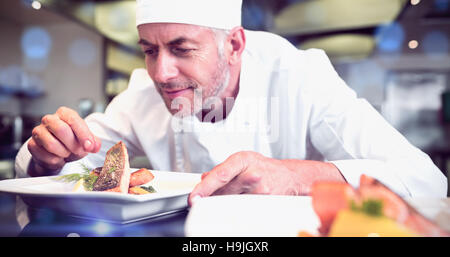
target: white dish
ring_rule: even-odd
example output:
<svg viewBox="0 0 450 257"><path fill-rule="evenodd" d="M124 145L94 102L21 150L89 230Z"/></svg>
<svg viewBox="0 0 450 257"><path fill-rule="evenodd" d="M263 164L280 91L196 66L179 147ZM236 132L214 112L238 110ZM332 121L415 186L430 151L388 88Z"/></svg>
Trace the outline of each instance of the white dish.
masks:
<svg viewBox="0 0 450 257"><path fill-rule="evenodd" d="M198 199L190 209L185 225L185 232L186 236L195 237L222 236L226 237L230 236L255 237L286 237L297 236L299 231L304 231L317 235L320 222L312 207L311 197L303 196L245 195L229 195L225 196L215 196Z"/></svg>
<svg viewBox="0 0 450 257"><path fill-rule="evenodd" d="M56 176L14 179L0 181L0 192L4 192L21 196L25 203L33 207L43 207L53 209L69 215L85 218L96 219L117 223L127 223L157 216L183 210L187 208L187 198L189 194L195 186L202 179L200 174L159 171L151 170L155 177L152 181L146 184L153 186L157 193L142 195L123 194L112 192L72 192L75 183L68 183L55 180ZM138 169L131 169L134 171Z"/></svg>

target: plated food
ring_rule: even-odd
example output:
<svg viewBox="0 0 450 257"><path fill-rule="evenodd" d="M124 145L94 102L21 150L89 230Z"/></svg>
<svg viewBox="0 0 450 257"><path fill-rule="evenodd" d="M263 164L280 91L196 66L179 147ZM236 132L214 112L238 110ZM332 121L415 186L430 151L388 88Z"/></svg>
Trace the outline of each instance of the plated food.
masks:
<svg viewBox="0 0 450 257"><path fill-rule="evenodd" d="M120 141L108 150L103 166L92 169L85 167L84 166L85 172L65 175L57 177L56 179L68 182L76 182L72 191L94 191L113 192L134 194L141 195L156 192L151 185L145 185L154 179L153 173L147 169L143 168L131 173L126 145L121 141Z"/></svg>
<svg viewBox="0 0 450 257"><path fill-rule="evenodd" d="M320 182L313 185L312 192L312 202L313 208L320 220L321 224L319 230L320 236L356 237L371 236L387 236L391 237L410 236L424 236L429 237L446 236L450 236L450 233L442 229L436 224L422 215L398 195L380 182L373 178L362 174L360 181L360 185L358 189L352 188L348 183L330 182ZM300 231L298 236L311 236L311 234L305 231Z"/></svg>

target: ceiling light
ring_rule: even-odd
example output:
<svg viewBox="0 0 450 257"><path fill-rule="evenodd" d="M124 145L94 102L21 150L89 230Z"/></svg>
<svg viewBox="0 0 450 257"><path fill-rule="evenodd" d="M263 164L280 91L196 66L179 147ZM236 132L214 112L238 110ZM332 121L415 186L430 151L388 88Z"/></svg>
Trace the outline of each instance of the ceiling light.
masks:
<svg viewBox="0 0 450 257"><path fill-rule="evenodd" d="M408 46L410 49L414 49L418 47L419 44L417 40L412 40L408 42Z"/></svg>
<svg viewBox="0 0 450 257"><path fill-rule="evenodd" d="M41 3L38 1L33 1L31 5L32 7L33 8L37 10L39 10L41 7Z"/></svg>
<svg viewBox="0 0 450 257"><path fill-rule="evenodd" d="M411 5L416 5L420 3L420 0L410 0Z"/></svg>

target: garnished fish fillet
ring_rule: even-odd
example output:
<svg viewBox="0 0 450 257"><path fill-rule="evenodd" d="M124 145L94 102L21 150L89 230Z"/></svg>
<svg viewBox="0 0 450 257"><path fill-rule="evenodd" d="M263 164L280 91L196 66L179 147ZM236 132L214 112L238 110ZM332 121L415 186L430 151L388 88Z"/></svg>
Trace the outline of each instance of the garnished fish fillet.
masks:
<svg viewBox="0 0 450 257"><path fill-rule="evenodd" d="M106 155L105 161L99 176L93 187L93 191L106 191L113 192L128 193L131 172L130 170L128 153L125 145L121 140L118 143L109 149Z"/></svg>

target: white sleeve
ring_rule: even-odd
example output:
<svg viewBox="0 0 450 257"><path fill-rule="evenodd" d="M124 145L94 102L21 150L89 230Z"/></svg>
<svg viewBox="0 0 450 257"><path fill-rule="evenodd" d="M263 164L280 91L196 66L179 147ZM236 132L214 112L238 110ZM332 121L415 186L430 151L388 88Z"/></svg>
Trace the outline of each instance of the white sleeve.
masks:
<svg viewBox="0 0 450 257"><path fill-rule="evenodd" d="M15 159L15 178L22 178L29 177L28 172L27 174L29 164L31 160L32 156L27 147L28 139L21 147L18 152Z"/></svg>
<svg viewBox="0 0 450 257"><path fill-rule="evenodd" d="M357 98L355 92L349 88L336 72L324 53L317 51L315 57L310 59L310 72L309 83L314 85L310 91L310 97L314 98L311 114L311 120L310 127L312 143L323 155L326 159L336 165L346 180L354 187L358 187L361 174L365 174L375 178L402 196L419 196L446 197L447 191L447 180L443 173L436 167L428 155L412 145L377 112L366 100Z"/></svg>

